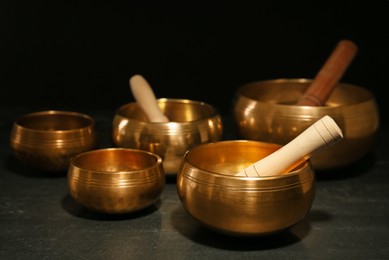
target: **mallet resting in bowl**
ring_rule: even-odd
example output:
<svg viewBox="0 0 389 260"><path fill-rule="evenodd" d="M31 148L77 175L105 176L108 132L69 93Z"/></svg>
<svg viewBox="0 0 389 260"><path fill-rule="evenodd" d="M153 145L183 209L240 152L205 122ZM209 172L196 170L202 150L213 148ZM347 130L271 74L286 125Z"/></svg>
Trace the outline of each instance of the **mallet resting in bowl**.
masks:
<svg viewBox="0 0 389 260"><path fill-rule="evenodd" d="M130 78L129 82L132 93L139 106L140 106L147 116L150 122L169 122L169 120L162 112L159 108L157 102L155 95L151 87L142 75L135 75Z"/></svg>
<svg viewBox="0 0 389 260"><path fill-rule="evenodd" d="M324 147L335 144L343 138L342 130L338 126L334 120L330 116L326 115L305 130L291 141L273 153L247 167L242 171L237 174L237 176L258 177L267 176L271 176L286 173L296 167L296 163L304 159L308 159L312 154L314 152Z"/></svg>

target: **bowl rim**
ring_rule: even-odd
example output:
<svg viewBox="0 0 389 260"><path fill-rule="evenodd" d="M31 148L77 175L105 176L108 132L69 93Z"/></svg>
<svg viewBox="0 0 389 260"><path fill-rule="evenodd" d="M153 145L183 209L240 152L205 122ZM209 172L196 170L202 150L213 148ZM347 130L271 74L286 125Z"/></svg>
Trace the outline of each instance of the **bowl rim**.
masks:
<svg viewBox="0 0 389 260"><path fill-rule="evenodd" d="M137 102L130 102L123 104L116 109L115 113L115 117L121 117L126 119L130 121L136 122L140 124L165 125L171 126L178 125L190 125L203 121L207 121L216 118L221 118L220 112L218 108L215 106L209 103L202 101L181 98L159 98L158 97L157 102L167 102L187 104L195 104L200 106L204 106L209 108L212 110L212 114L208 117L204 118L200 118L192 121L184 122L177 122L173 121L165 122L152 122L135 119L136 118L127 117L120 113L120 111L130 106L137 106Z"/></svg>
<svg viewBox="0 0 389 260"><path fill-rule="evenodd" d="M43 111L38 111L25 114L19 117L14 120L14 126L18 128L22 129L26 131L41 133L55 132L56 133L64 133L69 132L80 131L91 128L94 128L95 124L95 121L93 117L85 113L73 111L63 110L41 110ZM55 130L57 129L49 130L45 130L33 128L28 127L20 123L23 120L29 119L31 117L49 116L52 115L62 115L78 117L79 118L85 119L89 122L86 125L81 127L69 129L65 129Z"/></svg>
<svg viewBox="0 0 389 260"><path fill-rule="evenodd" d="M133 174L137 172L141 172L162 166L162 157L154 153L143 150L131 148L111 147L109 148L103 148L86 151L73 156L70 160L68 172L69 171L73 168L78 169L84 171L93 171L94 173L110 175L120 173L129 174ZM87 156L91 154L107 152L108 151L122 151L136 153L141 154L152 157L156 159L156 161L152 166L145 168L144 168L137 170L123 171L125 170L114 171L116 172L101 170L92 170L88 168L82 167L78 166L80 165L75 164L75 161L81 157Z"/></svg>
<svg viewBox="0 0 389 260"><path fill-rule="evenodd" d="M314 78L307 78L301 77L303 78L279 78L251 81L241 85L238 87L234 95L234 104L239 98L243 98L252 101L265 105L269 107L279 107L292 108L295 110L313 110L326 111L341 107L349 107L360 106L366 103L376 100L375 94L368 89L359 85L342 81L337 84L342 87L357 89L363 91L368 95L368 98L362 102L349 104L344 104L337 106L332 107L330 106L300 106L285 104L265 102L254 99L246 95L242 94L242 91L247 88L251 87L258 84L274 83L278 84L287 83L299 83L306 84L312 82Z"/></svg>
<svg viewBox="0 0 389 260"><path fill-rule="evenodd" d="M263 144L278 147L282 147L279 144L260 141L251 140L243 139L239 139L235 140L225 140L201 144L186 151L183 157L182 163L179 168L179 173L177 174L182 174L181 169L184 165L184 164L188 164L202 172L207 172L213 175L218 178L240 180L244 181L249 180L247 181L260 180L280 180L297 176L299 176L304 169L310 167L314 174L314 170L312 166L310 158L305 159L301 159L302 161L296 168L289 172L285 174L281 174L273 176L264 176L252 177L232 175L225 174L203 169L197 166L186 160L189 155L199 149L203 149L208 146L212 146L220 144L239 143L239 144L246 143L250 143Z"/></svg>

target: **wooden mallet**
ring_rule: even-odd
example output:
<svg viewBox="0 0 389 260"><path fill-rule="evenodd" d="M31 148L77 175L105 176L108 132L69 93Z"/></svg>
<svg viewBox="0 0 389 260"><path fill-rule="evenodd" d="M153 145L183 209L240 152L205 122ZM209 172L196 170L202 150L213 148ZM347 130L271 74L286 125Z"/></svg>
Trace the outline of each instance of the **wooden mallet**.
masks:
<svg viewBox="0 0 389 260"><path fill-rule="evenodd" d="M150 122L169 122L169 120L163 113L158 106L158 104L154 93L151 87L144 77L140 75L136 74L130 78L129 83L132 93L136 101L145 113L148 118Z"/></svg>
<svg viewBox="0 0 389 260"><path fill-rule="evenodd" d="M342 139L343 135L341 130L336 123L330 116L326 115L317 121L288 143L269 155L247 167L236 175L241 176L253 177L272 176L287 173L301 163L303 159L308 159L315 152L320 149L334 144Z"/></svg>
<svg viewBox="0 0 389 260"><path fill-rule="evenodd" d="M358 49L355 43L349 40L341 40L337 45L323 66L313 80L311 84L298 101L296 105L307 106L324 106L329 97L333 91L335 87L342 77L357 53Z"/></svg>

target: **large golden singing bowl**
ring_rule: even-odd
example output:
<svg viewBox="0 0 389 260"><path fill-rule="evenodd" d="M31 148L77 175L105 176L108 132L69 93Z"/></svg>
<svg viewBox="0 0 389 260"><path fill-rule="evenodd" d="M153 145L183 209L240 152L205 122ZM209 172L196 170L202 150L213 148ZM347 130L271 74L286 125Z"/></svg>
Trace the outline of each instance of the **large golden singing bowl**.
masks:
<svg viewBox="0 0 389 260"><path fill-rule="evenodd" d="M72 159L68 172L68 186L71 196L81 205L91 210L103 213L116 214L129 213L143 209L155 203L159 198L165 184L165 177L162 165L162 158L155 154L148 152L134 149L116 148L107 148L86 152L78 155Z"/></svg>
<svg viewBox="0 0 389 260"><path fill-rule="evenodd" d="M326 115L332 117L343 131L344 139L333 146L324 148L313 155L311 160L315 170L328 170L343 167L355 162L368 153L373 147L379 125L379 112L375 98L371 92L364 88L352 84L341 83L336 86L325 106L300 106L294 105L310 84L311 80L307 79L278 79L251 83L241 86L237 91L233 103L233 111L237 132L239 138L280 144L284 145L293 139L316 121Z"/></svg>
<svg viewBox="0 0 389 260"><path fill-rule="evenodd" d="M83 152L94 149L97 145L97 140L95 130L95 121L88 115L76 112L64 111L50 111L42 111L27 114L15 120L10 137L10 145L14 155L17 159L32 167L45 171L52 172L65 172L68 168L71 157Z"/></svg>
<svg viewBox="0 0 389 260"><path fill-rule="evenodd" d="M288 173L269 177L243 177L234 175L251 164L279 149L279 145L255 141L239 140L232 141L221 141L198 146L188 151L184 157L177 176L177 186L178 194L183 206L192 217L204 225L223 233L250 236L272 234L290 228L302 220L310 210L314 200L316 188L313 168L309 160L302 160L300 165Z"/></svg>
<svg viewBox="0 0 389 260"><path fill-rule="evenodd" d="M169 122L165 123L157 123L149 122L145 114L136 102L123 105L117 111L114 117L113 124L113 141L116 147L120 147L138 149L149 151L157 154L163 158L163 165L166 175L176 175L184 154L187 150L200 144L222 140L223 129L221 117L215 107L205 103L191 100L181 99L158 99L158 104L163 113L169 118Z"/></svg>

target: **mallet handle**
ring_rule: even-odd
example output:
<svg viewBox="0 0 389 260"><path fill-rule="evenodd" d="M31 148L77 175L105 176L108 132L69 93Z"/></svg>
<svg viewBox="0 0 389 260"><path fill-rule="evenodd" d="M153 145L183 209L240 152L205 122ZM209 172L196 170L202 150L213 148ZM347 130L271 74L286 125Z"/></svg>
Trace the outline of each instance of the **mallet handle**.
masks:
<svg viewBox="0 0 389 260"><path fill-rule="evenodd" d="M142 109L146 114L150 122L169 122L168 118L164 115L158 106L156 98L153 91L151 87L142 75L135 75L130 78L129 82L132 93L136 101Z"/></svg>
<svg viewBox="0 0 389 260"><path fill-rule="evenodd" d="M325 116L319 120L305 130L291 141L266 157L256 162L237 174L239 176L257 177L260 176L271 176L286 173L291 170L291 166L296 167L295 163L303 159L308 159L314 151L316 151L324 147L334 144L344 137L341 130L332 118L328 116Z"/></svg>
<svg viewBox="0 0 389 260"><path fill-rule="evenodd" d="M345 40L340 41L316 76L313 80L311 84L300 99L298 100L297 105L312 106L324 106L329 97L334 89L336 85L340 80L349 66L349 65L354 58L359 48L351 41Z"/></svg>

